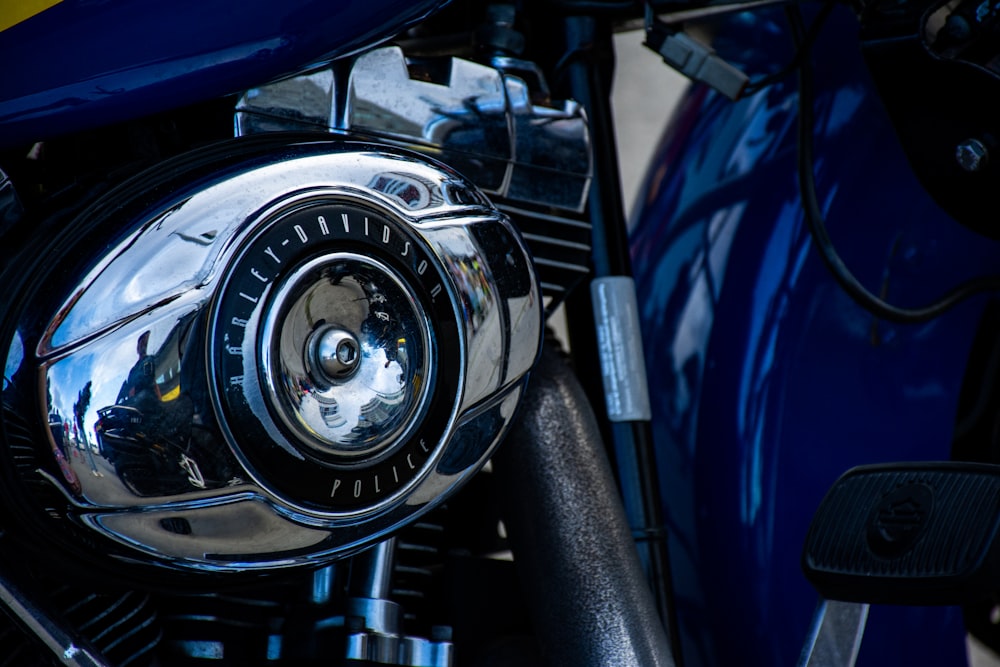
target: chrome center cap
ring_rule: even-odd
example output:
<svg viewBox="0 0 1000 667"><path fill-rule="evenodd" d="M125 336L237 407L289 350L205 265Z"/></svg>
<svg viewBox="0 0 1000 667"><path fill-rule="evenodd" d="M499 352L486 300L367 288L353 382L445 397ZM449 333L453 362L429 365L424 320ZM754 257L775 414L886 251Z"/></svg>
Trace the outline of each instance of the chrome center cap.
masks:
<svg viewBox="0 0 1000 667"><path fill-rule="evenodd" d="M432 376L432 337L429 321L419 300L401 275L378 259L353 253L341 252L314 258L294 270L277 286L273 302L265 316L261 349L267 399L297 442L329 464L349 465L372 462L394 450L422 418Z"/></svg>
<svg viewBox="0 0 1000 667"><path fill-rule="evenodd" d="M310 338L308 355L316 372L312 375L317 384L339 382L349 377L358 369L361 358L361 345L355 336L348 331L331 326L316 331Z"/></svg>

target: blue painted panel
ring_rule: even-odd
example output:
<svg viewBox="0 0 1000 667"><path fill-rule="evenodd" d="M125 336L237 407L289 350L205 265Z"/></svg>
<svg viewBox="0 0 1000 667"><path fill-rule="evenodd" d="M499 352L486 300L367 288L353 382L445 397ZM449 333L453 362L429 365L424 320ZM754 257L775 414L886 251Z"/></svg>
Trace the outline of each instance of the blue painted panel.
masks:
<svg viewBox="0 0 1000 667"><path fill-rule="evenodd" d="M168 3L145 0L63 0L59 4L0 33L0 146L24 143L57 134L127 119L243 90L329 56L345 54L391 36L446 2L442 0L373 0L369 2L338 2L334 0L174 0Z"/></svg>
<svg viewBox="0 0 1000 667"><path fill-rule="evenodd" d="M793 78L736 105L697 87L689 92L660 148L636 222L632 246L654 406L654 434L669 526L685 658L690 665L793 665L800 653L817 598L799 570L801 550L811 515L831 483L849 467L867 462L948 459L957 400L970 348L986 297L971 300L927 325L905 326L878 321L847 298L827 273L804 226L798 194L795 155L796 86ZM900 305L924 305L967 277L995 273L1000 263L1000 246L973 234L945 216L916 183L870 84L856 48L856 24L840 17L829 26L817 52L816 163L818 190L834 242L846 262L866 285ZM859 664L883 667L918 664L964 665L964 632L958 608L879 608L873 610Z"/></svg>

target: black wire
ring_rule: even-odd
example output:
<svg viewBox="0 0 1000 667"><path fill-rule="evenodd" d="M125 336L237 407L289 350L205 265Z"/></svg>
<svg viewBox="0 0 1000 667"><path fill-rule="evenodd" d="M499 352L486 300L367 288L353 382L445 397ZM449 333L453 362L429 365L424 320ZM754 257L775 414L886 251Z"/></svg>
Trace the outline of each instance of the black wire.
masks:
<svg viewBox="0 0 1000 667"><path fill-rule="evenodd" d="M918 308L905 308L892 305L866 289L851 272L837 253L829 236L817 195L813 167L813 74L809 60L805 57L798 70L799 95L798 106L798 158L797 162L800 192L805 214L806 223L822 259L838 284L857 304L879 318L900 323L920 323L935 318L964 300L979 293L1000 290L1000 275L972 279L959 285L934 302ZM800 44L804 30L804 23L798 7L789 7L789 16L793 26L793 36Z"/></svg>
<svg viewBox="0 0 1000 667"><path fill-rule="evenodd" d="M810 26L804 37L795 38L796 48L793 57L786 65L776 72L765 76L758 80L748 83L743 92L744 96L752 94L780 80L792 72L802 64L804 58L810 51L823 25L835 6L835 0L827 0L820 9ZM791 12L792 6L785 9L788 20L792 22ZM801 14L795 6L796 11L801 19Z"/></svg>

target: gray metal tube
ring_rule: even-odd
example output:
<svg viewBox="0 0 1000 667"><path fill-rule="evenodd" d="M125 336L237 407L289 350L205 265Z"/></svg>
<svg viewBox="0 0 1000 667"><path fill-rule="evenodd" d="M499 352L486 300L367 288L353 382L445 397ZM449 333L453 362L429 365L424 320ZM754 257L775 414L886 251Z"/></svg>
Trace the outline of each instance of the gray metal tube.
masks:
<svg viewBox="0 0 1000 667"><path fill-rule="evenodd" d="M538 368L533 372L522 415L494 462L502 484L505 517L516 564L547 664L581 666L674 666L668 638L657 612L640 564L594 416L580 385L557 350L547 345Z"/></svg>

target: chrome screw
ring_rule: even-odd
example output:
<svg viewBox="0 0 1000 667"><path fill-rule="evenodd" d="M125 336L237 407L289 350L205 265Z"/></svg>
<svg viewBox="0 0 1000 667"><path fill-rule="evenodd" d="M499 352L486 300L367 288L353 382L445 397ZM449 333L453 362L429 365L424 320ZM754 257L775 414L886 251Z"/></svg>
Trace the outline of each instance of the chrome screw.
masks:
<svg viewBox="0 0 1000 667"><path fill-rule="evenodd" d="M979 172L985 169L989 162L989 149L980 139L968 139L958 144L956 148L955 155L957 162L965 171L972 172Z"/></svg>
<svg viewBox="0 0 1000 667"><path fill-rule="evenodd" d="M329 328L321 333L316 341L314 351L316 364L329 379L343 379L352 373L356 368L360 360L360 345L356 337L349 332L335 328Z"/></svg>

